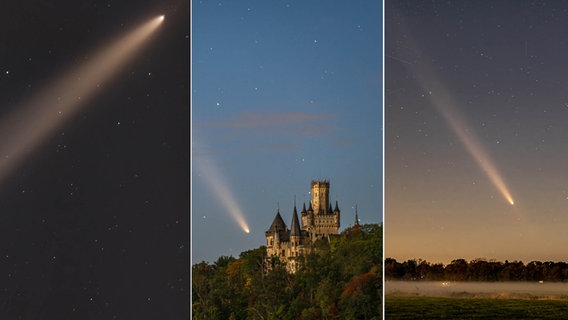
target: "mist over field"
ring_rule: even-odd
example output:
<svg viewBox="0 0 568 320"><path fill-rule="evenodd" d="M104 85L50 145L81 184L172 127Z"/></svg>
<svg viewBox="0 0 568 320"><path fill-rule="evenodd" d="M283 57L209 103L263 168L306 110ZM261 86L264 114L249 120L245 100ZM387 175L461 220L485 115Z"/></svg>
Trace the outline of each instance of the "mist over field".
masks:
<svg viewBox="0 0 568 320"><path fill-rule="evenodd" d="M562 299L568 299L568 283L552 282L462 282L440 281L385 281L385 291L386 295L415 295L420 296L443 297L500 298L539 298Z"/></svg>

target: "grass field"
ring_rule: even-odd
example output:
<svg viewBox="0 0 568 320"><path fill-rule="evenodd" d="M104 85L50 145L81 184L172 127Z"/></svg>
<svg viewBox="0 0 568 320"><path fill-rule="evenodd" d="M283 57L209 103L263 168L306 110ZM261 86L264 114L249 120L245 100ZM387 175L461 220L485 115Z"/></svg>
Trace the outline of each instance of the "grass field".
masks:
<svg viewBox="0 0 568 320"><path fill-rule="evenodd" d="M568 319L568 300L563 300L511 299L479 298L437 297L387 295L385 302L385 319L389 320L392 319Z"/></svg>

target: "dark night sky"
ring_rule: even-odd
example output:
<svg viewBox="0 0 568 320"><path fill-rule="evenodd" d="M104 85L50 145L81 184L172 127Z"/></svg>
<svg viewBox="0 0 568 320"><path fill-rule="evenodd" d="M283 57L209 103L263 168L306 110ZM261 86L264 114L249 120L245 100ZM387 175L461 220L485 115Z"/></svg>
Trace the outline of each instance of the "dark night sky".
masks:
<svg viewBox="0 0 568 320"><path fill-rule="evenodd" d="M23 107L23 103L69 67L89 60L90 54L104 46L107 40L130 31L140 24L161 14L166 14L166 20L134 57L91 99L82 104L76 116L51 135L0 184L0 319L182 319L188 317L189 211L189 1L88 1L1 1L0 10L0 119Z"/></svg>
<svg viewBox="0 0 568 320"><path fill-rule="evenodd" d="M385 124L385 193L386 255L399 259L421 258L434 262L447 262L459 258L473 259L478 258L505 260L566 260L565 252L568 196L568 176L565 168L568 155L568 102L566 68L568 48L565 32L568 28L568 2L562 1L390 1L385 2ZM481 167L491 161L516 203L511 206ZM486 152L480 159L475 157L480 149ZM471 148L472 141L477 141L478 147ZM451 129L450 118L458 130ZM458 133L463 133L466 140L458 138Z"/></svg>

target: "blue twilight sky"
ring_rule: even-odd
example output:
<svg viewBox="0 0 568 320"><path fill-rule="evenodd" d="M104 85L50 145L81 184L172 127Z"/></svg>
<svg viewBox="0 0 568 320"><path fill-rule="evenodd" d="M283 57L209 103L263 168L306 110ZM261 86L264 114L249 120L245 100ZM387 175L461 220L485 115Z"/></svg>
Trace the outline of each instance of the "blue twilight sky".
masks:
<svg viewBox="0 0 568 320"><path fill-rule="evenodd" d="M309 201L310 180L330 179L330 202L338 201L341 212L341 230L353 223L356 203L361 223L379 223L382 219L382 1L192 1L192 262L196 263L203 260L212 262L221 255L233 255L265 244L264 233L274 218L278 205L283 219L290 226L295 195L299 212L303 203ZM231 214L238 206L250 229L250 234L245 233Z"/></svg>

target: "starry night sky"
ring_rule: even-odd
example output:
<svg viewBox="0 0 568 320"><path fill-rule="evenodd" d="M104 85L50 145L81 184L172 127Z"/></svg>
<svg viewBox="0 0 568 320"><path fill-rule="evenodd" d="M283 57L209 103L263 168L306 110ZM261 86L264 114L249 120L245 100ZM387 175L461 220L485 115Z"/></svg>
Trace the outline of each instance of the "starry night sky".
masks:
<svg viewBox="0 0 568 320"><path fill-rule="evenodd" d="M166 20L134 57L91 99L82 104L76 116L51 135L0 184L0 319L180 319L188 317L189 239L189 1L48 1L3 1L0 8L0 117L5 117L22 108L22 104L68 68L86 61L110 39L134 29L139 25L161 14L166 14Z"/></svg>
<svg viewBox="0 0 568 320"><path fill-rule="evenodd" d="M459 258L473 259L478 258L505 260L566 260L565 247L567 237L568 174L565 168L568 157L568 83L566 63L568 44L565 33L568 28L568 3L563 1L403 1L385 1L385 171L385 232L386 256L398 259L422 258L432 262L447 262ZM494 164L515 201L514 205L509 204L481 168L443 116L444 111L461 117L461 130L478 141Z"/></svg>
<svg viewBox="0 0 568 320"><path fill-rule="evenodd" d="M299 212L303 203L310 201L310 180L330 179L330 202L338 201L341 212L341 229L353 223L356 203L361 223L379 223L382 219L382 4L378 1L362 1L355 4L344 1L193 1L192 9L192 262L214 261L221 255L237 256L240 252L266 245L265 233L275 217L278 205L284 221L290 226L295 195ZM250 234L244 233L223 204L223 198L206 182L215 175L235 200L251 230Z"/></svg>

